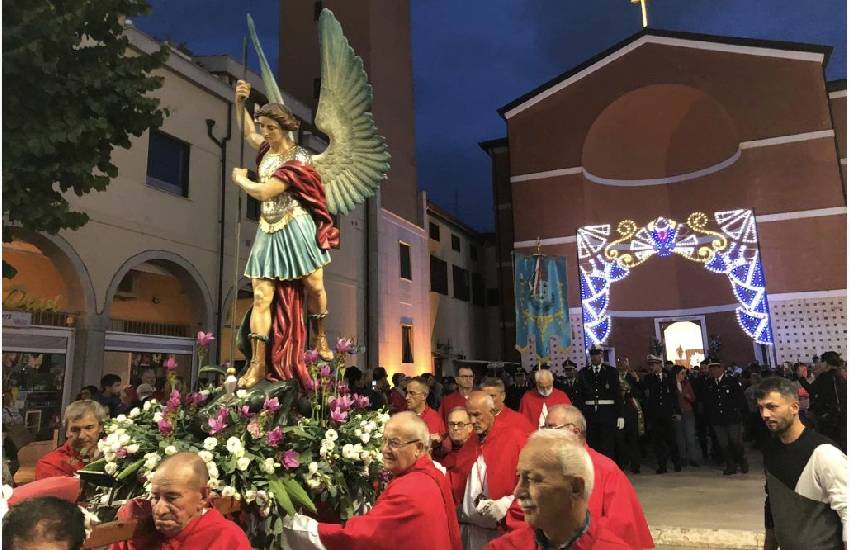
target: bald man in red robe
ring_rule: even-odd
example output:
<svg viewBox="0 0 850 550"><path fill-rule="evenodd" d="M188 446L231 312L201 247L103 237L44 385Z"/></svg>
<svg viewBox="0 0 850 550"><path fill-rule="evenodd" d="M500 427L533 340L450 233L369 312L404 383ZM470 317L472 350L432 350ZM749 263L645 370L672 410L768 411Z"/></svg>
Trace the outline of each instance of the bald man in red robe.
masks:
<svg viewBox="0 0 850 550"><path fill-rule="evenodd" d="M487 550L529 550L550 549L591 550L627 550L631 547L620 539L609 527L595 519L589 511L589 498L595 487L593 466L584 446L563 430L540 430L532 435L521 453L518 465L519 480L515 489L516 502L521 504L525 522L518 528L487 544Z"/></svg>
<svg viewBox="0 0 850 550"><path fill-rule="evenodd" d="M616 463L586 445L584 434L586 427L586 422L580 410L572 406L558 406L551 408L546 421L546 428L563 430L570 435L572 439L585 446L593 465L595 481L588 503L588 509L591 515L591 522L603 526L628 544L631 549L640 550L655 547L639 500L631 483ZM524 524L521 508L513 506L509 512L507 523L509 529L522 528Z"/></svg>
<svg viewBox="0 0 850 550"><path fill-rule="evenodd" d="M434 465L428 454L430 438L426 424L413 411L404 411L391 417L384 428L383 461L385 470L394 477L368 513L349 519L345 525L319 523L315 520L300 514L284 519L284 534L292 548L325 548L329 550L444 550L462 550L454 502L448 480Z"/></svg>
<svg viewBox="0 0 850 550"><path fill-rule="evenodd" d="M572 405L571 401L567 394L553 386L554 381L552 373L547 369L540 369L534 373L535 387L527 391L520 401L520 414L524 415L533 426L543 427L549 409L556 405Z"/></svg>
<svg viewBox="0 0 850 550"><path fill-rule="evenodd" d="M468 475L473 464L477 457L479 441L472 428L472 424L465 408L456 408L449 413L448 422L448 436L443 442L436 454L441 465L445 468L452 490L454 501L457 506L462 500Z"/></svg>
<svg viewBox="0 0 850 550"><path fill-rule="evenodd" d="M109 550L251 550L251 545L246 535L238 525L222 516L217 510L208 506L209 492L207 466L197 454L188 452L174 454L162 461L157 468L152 481L150 500L131 501L119 511L118 519L132 519L153 520L154 530L130 540L112 544Z"/></svg>
<svg viewBox="0 0 850 550"><path fill-rule="evenodd" d="M516 484L516 464L521 450L527 439L527 434L509 426L496 425L495 407L492 397L482 391L473 391L467 401L467 412L480 442L475 461L471 464L460 506L460 518L464 548L475 550L480 549L502 532L507 512L513 500L513 490Z"/></svg>
<svg viewBox="0 0 850 550"><path fill-rule="evenodd" d="M488 377L483 380L480 385L480 389L492 397L494 402L496 419L496 425L499 427L504 425L516 429L529 435L537 429L537 425L532 425L525 416L511 409L505 405L506 392L504 384L501 379L493 377Z"/></svg>

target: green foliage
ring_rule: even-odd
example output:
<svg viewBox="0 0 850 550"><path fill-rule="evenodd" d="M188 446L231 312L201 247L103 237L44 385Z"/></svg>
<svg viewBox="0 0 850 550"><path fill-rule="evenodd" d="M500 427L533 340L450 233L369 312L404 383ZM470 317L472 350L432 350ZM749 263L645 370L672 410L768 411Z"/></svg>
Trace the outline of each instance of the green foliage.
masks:
<svg viewBox="0 0 850 550"><path fill-rule="evenodd" d="M160 127L167 112L159 107L159 100L147 95L161 86L162 79L150 74L164 63L170 50L165 46L151 55L138 52L128 56L129 41L123 34L122 18L146 14L150 10L145 0L17 0L3 3L3 167L3 241L12 241L14 227L53 234L63 229L77 229L89 221L86 213L73 211L62 194L71 191L80 196L93 191L103 191L118 172L110 157L113 147L129 148L131 135L140 137L147 129ZM3 277L14 276L14 269L3 262Z"/></svg>

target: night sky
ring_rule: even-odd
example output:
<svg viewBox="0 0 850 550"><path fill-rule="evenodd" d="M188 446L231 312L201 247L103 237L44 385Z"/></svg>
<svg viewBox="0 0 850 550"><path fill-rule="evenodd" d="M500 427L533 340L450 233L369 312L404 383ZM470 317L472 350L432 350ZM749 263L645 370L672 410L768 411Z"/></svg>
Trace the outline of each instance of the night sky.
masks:
<svg viewBox="0 0 850 550"><path fill-rule="evenodd" d="M496 109L640 30L640 8L623 0L412 0L411 8L416 119L418 186L427 191L429 198L481 231L494 229L489 159L477 142L505 136L506 127ZM659 29L828 45L834 48L826 70L828 80L846 79L846 1L838 0L648 0L650 27ZM239 60L243 35L247 32L243 13L252 13L272 67L276 67L279 3L275 0L151 0L152 15L134 20L137 27L159 39L184 44L196 55L228 54ZM257 70L256 56L249 52L249 66Z"/></svg>

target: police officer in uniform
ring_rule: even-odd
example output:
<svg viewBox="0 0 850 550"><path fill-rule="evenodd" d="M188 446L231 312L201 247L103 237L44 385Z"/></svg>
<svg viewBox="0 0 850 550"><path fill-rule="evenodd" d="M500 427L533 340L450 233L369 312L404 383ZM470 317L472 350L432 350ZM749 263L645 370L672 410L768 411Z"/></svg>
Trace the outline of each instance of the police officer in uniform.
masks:
<svg viewBox="0 0 850 550"><path fill-rule="evenodd" d="M708 363L710 378L706 385L706 416L717 437L719 448L723 456L726 465L723 475L732 475L736 473L736 466L740 468L741 473L748 473L748 464L745 457L742 439L742 422L748 410L745 396L740 383L734 378L725 374L725 370L717 360L712 360Z"/></svg>
<svg viewBox="0 0 850 550"><path fill-rule="evenodd" d="M674 415L681 415L675 387L672 380L662 370L662 358L651 354L646 357L650 372L643 378L643 384L646 394L646 420L658 466L655 473L662 474L667 472L668 458L672 460L676 472L681 471L681 459L675 438Z"/></svg>
<svg viewBox="0 0 850 550"><path fill-rule="evenodd" d="M590 351L590 365L582 369L578 373L574 388L575 402L582 412L587 422L587 445L613 459L616 460L615 446L616 438L616 430L622 430L625 425L623 403L618 372L614 367L602 363L602 350L594 345Z"/></svg>

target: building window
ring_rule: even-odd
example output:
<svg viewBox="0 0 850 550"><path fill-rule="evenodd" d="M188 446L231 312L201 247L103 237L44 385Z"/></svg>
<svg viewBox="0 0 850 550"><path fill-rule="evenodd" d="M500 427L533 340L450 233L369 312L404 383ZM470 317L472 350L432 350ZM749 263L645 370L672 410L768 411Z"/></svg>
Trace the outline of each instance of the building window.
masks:
<svg viewBox="0 0 850 550"><path fill-rule="evenodd" d="M447 263L444 261L432 255L430 257L430 274L431 286L430 290L444 295L448 295L448 284Z"/></svg>
<svg viewBox="0 0 850 550"><path fill-rule="evenodd" d="M470 299L470 288L469 275L468 271L453 264L453 279L454 297L460 300L468 302Z"/></svg>
<svg viewBox="0 0 850 550"><path fill-rule="evenodd" d="M412 280L411 258L410 253L410 246L403 242L399 242L400 275L402 279Z"/></svg>
<svg viewBox="0 0 850 550"><path fill-rule="evenodd" d="M460 251L461 250L460 239L458 236L453 234L451 237L451 241L452 249L456 251Z"/></svg>
<svg viewBox="0 0 850 550"><path fill-rule="evenodd" d="M429 222L429 235L430 239L432 239L436 241L440 241L440 227L437 223Z"/></svg>
<svg viewBox="0 0 850 550"><path fill-rule="evenodd" d="M189 177L189 144L160 131L152 130L150 133L146 180L147 185L179 196L188 197Z"/></svg>
<svg viewBox="0 0 850 550"><path fill-rule="evenodd" d="M500 306L500 300L499 295L498 288L487 288L487 306Z"/></svg>
<svg viewBox="0 0 850 550"><path fill-rule="evenodd" d="M413 352L413 327L410 325L402 325L402 363L414 363Z"/></svg>
<svg viewBox="0 0 850 550"><path fill-rule="evenodd" d="M476 246L474 245L470 245L469 248L470 257L473 261L477 261L478 259L478 250Z"/></svg>
<svg viewBox="0 0 850 550"><path fill-rule="evenodd" d="M486 289L483 277L480 273L472 273L472 303L477 306L486 306Z"/></svg>

